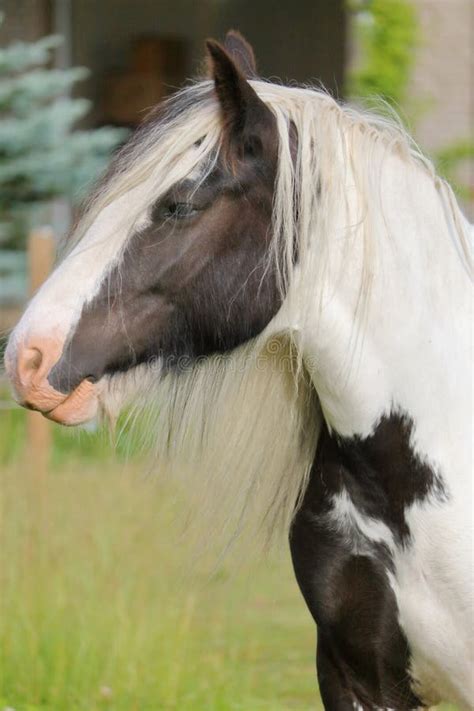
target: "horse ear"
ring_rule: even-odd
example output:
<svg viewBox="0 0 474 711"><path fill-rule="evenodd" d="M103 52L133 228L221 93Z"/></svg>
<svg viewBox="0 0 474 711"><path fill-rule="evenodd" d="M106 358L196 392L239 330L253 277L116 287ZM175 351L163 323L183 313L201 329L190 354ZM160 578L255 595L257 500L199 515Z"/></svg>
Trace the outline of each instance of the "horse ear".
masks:
<svg viewBox="0 0 474 711"><path fill-rule="evenodd" d="M240 158L250 154L257 156L264 153L275 152L276 140L276 121L272 112L259 97L233 59L221 45L214 40L207 40L206 44L208 53L210 74L214 82L216 93L220 104L226 137L231 148L237 151ZM234 39L237 33L233 33Z"/></svg>
<svg viewBox="0 0 474 711"><path fill-rule="evenodd" d="M246 78L255 78L257 74L256 62L253 48L241 34L241 33L235 30L230 30L226 35L224 43L224 48Z"/></svg>

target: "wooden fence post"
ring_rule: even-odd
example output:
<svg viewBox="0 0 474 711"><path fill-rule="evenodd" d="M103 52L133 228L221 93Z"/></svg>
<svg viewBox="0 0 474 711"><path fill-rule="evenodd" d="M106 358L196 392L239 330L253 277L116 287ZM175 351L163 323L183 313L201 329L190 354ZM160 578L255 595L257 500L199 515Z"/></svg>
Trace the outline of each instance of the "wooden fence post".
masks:
<svg viewBox="0 0 474 711"><path fill-rule="evenodd" d="M55 243L53 230L48 226L31 230L28 241L29 296L32 296L46 279L52 268L55 256ZM32 473L39 479L43 479L46 475L48 469L52 440L51 423L38 412L30 411L27 414L27 443L28 457Z"/></svg>

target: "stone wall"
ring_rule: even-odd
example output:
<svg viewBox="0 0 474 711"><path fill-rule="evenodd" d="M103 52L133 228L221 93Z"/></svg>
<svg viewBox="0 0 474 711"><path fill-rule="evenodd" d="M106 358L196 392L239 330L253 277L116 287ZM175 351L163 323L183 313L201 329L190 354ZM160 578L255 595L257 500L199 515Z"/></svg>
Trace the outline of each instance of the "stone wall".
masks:
<svg viewBox="0 0 474 711"><path fill-rule="evenodd" d="M470 0L413 0L418 10L422 36L421 45L418 50L416 64L411 89L412 96L421 101L421 114L417 124L417 133L425 146L429 149L437 149L458 138L467 137L472 130L473 122L474 36L474 3Z"/></svg>
<svg viewBox="0 0 474 711"><path fill-rule="evenodd" d="M472 0L414 0L419 16L422 41L417 53L416 65L411 85L411 96L421 107L415 126L416 137L425 151L433 153L452 145L459 140L474 139L474 4ZM474 164L472 160L459 165L458 176L464 185L470 186L471 199L463 205L469 217L474 220Z"/></svg>

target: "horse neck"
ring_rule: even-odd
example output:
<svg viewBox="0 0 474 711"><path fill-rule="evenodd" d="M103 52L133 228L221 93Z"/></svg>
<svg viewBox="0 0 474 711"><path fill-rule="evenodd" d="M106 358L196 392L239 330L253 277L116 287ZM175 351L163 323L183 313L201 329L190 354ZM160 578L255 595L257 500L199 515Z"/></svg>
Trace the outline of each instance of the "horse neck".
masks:
<svg viewBox="0 0 474 711"><path fill-rule="evenodd" d="M318 394L326 421L333 430L344 436L369 436L383 416L395 411L406 415L413 423L412 445L418 454L435 462L459 481L465 477L470 467L470 416L471 320L470 280L454 243L458 236L452 234L452 213L447 217L445 202L432 177L423 169L391 155L382 174L379 195L373 195L371 211L370 257L368 263L360 228L347 238L331 238L325 289L319 305L305 320L301 335L305 361ZM366 303L360 287L367 275L363 276L364 263L371 275ZM361 206L353 203L353 225ZM348 233L341 224L339 234Z"/></svg>

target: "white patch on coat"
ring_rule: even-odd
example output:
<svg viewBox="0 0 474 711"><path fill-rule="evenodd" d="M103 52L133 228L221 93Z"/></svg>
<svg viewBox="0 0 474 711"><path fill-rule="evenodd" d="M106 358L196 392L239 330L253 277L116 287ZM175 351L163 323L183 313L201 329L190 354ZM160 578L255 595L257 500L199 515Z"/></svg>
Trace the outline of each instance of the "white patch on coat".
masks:
<svg viewBox="0 0 474 711"><path fill-rule="evenodd" d="M474 656L474 645L470 629L474 612L473 593L474 582L472 565L466 567L465 561L472 558L471 540L465 529L471 503L466 497L464 501L449 501L440 505L433 501L416 502L406 510L405 515L413 541L411 546L397 550L394 556L395 574L389 577L397 599L400 626L409 637L411 656L411 675L415 682L414 691L431 705L447 699L466 709L471 708L471 701L474 697L474 679L472 663Z"/></svg>
<svg viewBox="0 0 474 711"><path fill-rule="evenodd" d="M13 333L9 347L23 339L54 336L63 340L78 321L84 305L91 301L98 292L107 274L119 262L123 247L132 230L138 229L146 224L146 213L138 217L130 211L130 203L137 199L142 186L119 198L103 210L84 236L71 252L56 268L51 275L34 296Z"/></svg>
<svg viewBox="0 0 474 711"><path fill-rule="evenodd" d="M358 510L345 489L340 493L332 497L333 508L325 517L325 521L331 528L344 538L346 550L355 555L363 555L372 556L375 552L372 544L384 544L391 552L395 545L393 535L388 526L380 520L366 515Z"/></svg>

